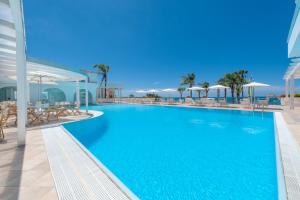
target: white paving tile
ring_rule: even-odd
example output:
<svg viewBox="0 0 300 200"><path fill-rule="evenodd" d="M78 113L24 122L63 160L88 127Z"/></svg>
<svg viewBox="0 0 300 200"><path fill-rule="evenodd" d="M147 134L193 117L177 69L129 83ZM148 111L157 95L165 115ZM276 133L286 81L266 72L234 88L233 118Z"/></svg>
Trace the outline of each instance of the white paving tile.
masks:
<svg viewBox="0 0 300 200"><path fill-rule="evenodd" d="M282 168L283 168L285 184L286 188L287 198L290 200L299 200L300 194L300 151L299 147L296 142L289 130L287 125L281 113L278 112L274 114L275 118L276 126L276 131L280 148Z"/></svg>
<svg viewBox="0 0 300 200"><path fill-rule="evenodd" d="M106 168L88 153L85 148L78 144L73 137L68 134L61 126L44 129L42 131L47 149L48 157L51 169L59 198L64 200L73 199L83 200L88 199L102 199L117 200L138 199L135 195L128 190L123 184L108 172Z"/></svg>

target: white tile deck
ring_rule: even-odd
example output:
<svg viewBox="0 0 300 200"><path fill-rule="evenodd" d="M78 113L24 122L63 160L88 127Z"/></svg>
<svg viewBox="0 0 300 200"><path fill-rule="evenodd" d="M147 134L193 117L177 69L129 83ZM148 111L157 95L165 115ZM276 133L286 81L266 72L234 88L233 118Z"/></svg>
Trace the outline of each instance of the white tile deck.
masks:
<svg viewBox="0 0 300 200"><path fill-rule="evenodd" d="M277 112L276 114L275 112L276 130L277 134L280 148L282 163L283 170L286 189L287 197L290 200L299 200L300 198L300 150L298 145L295 139L288 128L288 127L281 113Z"/></svg>
<svg viewBox="0 0 300 200"><path fill-rule="evenodd" d="M46 145L50 166L54 179L58 195L60 199L105 199L116 200L139 199L132 193L114 177L108 172L106 168L92 158L89 153L85 151L82 146L77 143L72 136L69 135L61 126L57 127L49 128L42 130Z"/></svg>

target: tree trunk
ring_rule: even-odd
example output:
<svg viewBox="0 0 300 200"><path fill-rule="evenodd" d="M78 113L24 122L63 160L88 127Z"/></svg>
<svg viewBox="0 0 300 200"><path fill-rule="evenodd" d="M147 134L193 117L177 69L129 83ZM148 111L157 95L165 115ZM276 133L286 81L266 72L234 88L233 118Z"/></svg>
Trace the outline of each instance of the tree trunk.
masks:
<svg viewBox="0 0 300 200"><path fill-rule="evenodd" d="M192 99L192 90L190 90L190 96ZM192 84L190 84L190 89L192 86Z"/></svg>
<svg viewBox="0 0 300 200"><path fill-rule="evenodd" d="M241 93L237 92L237 102L239 105L240 101L240 94Z"/></svg>
<svg viewBox="0 0 300 200"><path fill-rule="evenodd" d="M107 90L106 86L107 88L107 79L105 77L105 83L104 96L106 100L107 94L106 96L107 93L106 88Z"/></svg>
<svg viewBox="0 0 300 200"><path fill-rule="evenodd" d="M234 105L234 88L231 88L231 92L232 102Z"/></svg>
<svg viewBox="0 0 300 200"><path fill-rule="evenodd" d="M227 89L225 87L224 92L224 97L226 103L227 101L226 102L227 97Z"/></svg>
<svg viewBox="0 0 300 200"><path fill-rule="evenodd" d="M244 98L244 91L242 87L242 98Z"/></svg>
<svg viewBox="0 0 300 200"><path fill-rule="evenodd" d="M201 97L201 93L199 89L198 94L199 100Z"/></svg>

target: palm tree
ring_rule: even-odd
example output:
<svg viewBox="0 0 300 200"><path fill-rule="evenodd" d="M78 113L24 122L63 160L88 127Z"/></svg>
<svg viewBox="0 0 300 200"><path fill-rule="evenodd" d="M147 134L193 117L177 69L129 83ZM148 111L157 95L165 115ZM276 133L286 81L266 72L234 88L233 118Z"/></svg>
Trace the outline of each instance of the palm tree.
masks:
<svg viewBox="0 0 300 200"><path fill-rule="evenodd" d="M182 100L183 93L185 90L185 88L181 87L180 87L176 90L180 93L180 97Z"/></svg>
<svg viewBox="0 0 300 200"><path fill-rule="evenodd" d="M236 80L236 90L237 100L239 104L240 98L240 94L242 94L242 99L244 96L243 85L249 82L248 81L247 79L246 81L246 74L249 72L245 70L240 70L236 72L234 72L234 73Z"/></svg>
<svg viewBox="0 0 300 200"><path fill-rule="evenodd" d="M205 81L201 84L201 88L202 86L205 90L206 98L208 97L209 87L209 83Z"/></svg>
<svg viewBox="0 0 300 200"><path fill-rule="evenodd" d="M222 78L218 80L217 83L217 84L222 85L228 87L227 83L225 79L226 78ZM227 96L227 88L225 88L224 91L224 98L226 102Z"/></svg>
<svg viewBox="0 0 300 200"><path fill-rule="evenodd" d="M234 73L228 73L224 75L224 77L226 84L231 90L232 103L234 103L234 95L236 84L236 75L235 77Z"/></svg>
<svg viewBox="0 0 300 200"><path fill-rule="evenodd" d="M181 85L188 85L190 88L193 87L194 83L195 84L196 75L194 73L190 73L184 76L182 76ZM192 97L192 90L190 90L190 97Z"/></svg>
<svg viewBox="0 0 300 200"><path fill-rule="evenodd" d="M240 100L240 94L241 94L243 90L242 85L243 87L243 81L242 76L239 72L235 72L233 73L235 80L235 86L237 101L239 104Z"/></svg>
<svg viewBox="0 0 300 200"><path fill-rule="evenodd" d="M238 73L241 79L241 81L243 85L248 83L247 79L246 78L246 77L248 73L248 71L246 70L240 70L236 73ZM244 98L244 93L243 89L241 90L242 94L242 98Z"/></svg>
<svg viewBox="0 0 300 200"><path fill-rule="evenodd" d="M101 86L104 81L104 87L105 85L104 92L104 96L106 99L106 95L107 91L106 93L107 81L107 75L110 69L109 65L103 64L97 64L92 67L95 68L98 70L98 75L102 75L102 77L100 85Z"/></svg>

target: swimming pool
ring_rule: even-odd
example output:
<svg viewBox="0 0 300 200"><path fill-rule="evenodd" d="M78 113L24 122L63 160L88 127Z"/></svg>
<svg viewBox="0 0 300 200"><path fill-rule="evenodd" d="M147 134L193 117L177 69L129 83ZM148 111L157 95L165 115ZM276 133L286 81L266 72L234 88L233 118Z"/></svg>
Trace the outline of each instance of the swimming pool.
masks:
<svg viewBox="0 0 300 200"><path fill-rule="evenodd" d="M230 110L224 110L138 105L107 105L103 106L91 106L90 109L104 111L104 116L67 124L64 125L67 130L141 199L215 199L254 199L258 200L277 199L278 194L277 181L273 113L266 113Z"/></svg>

